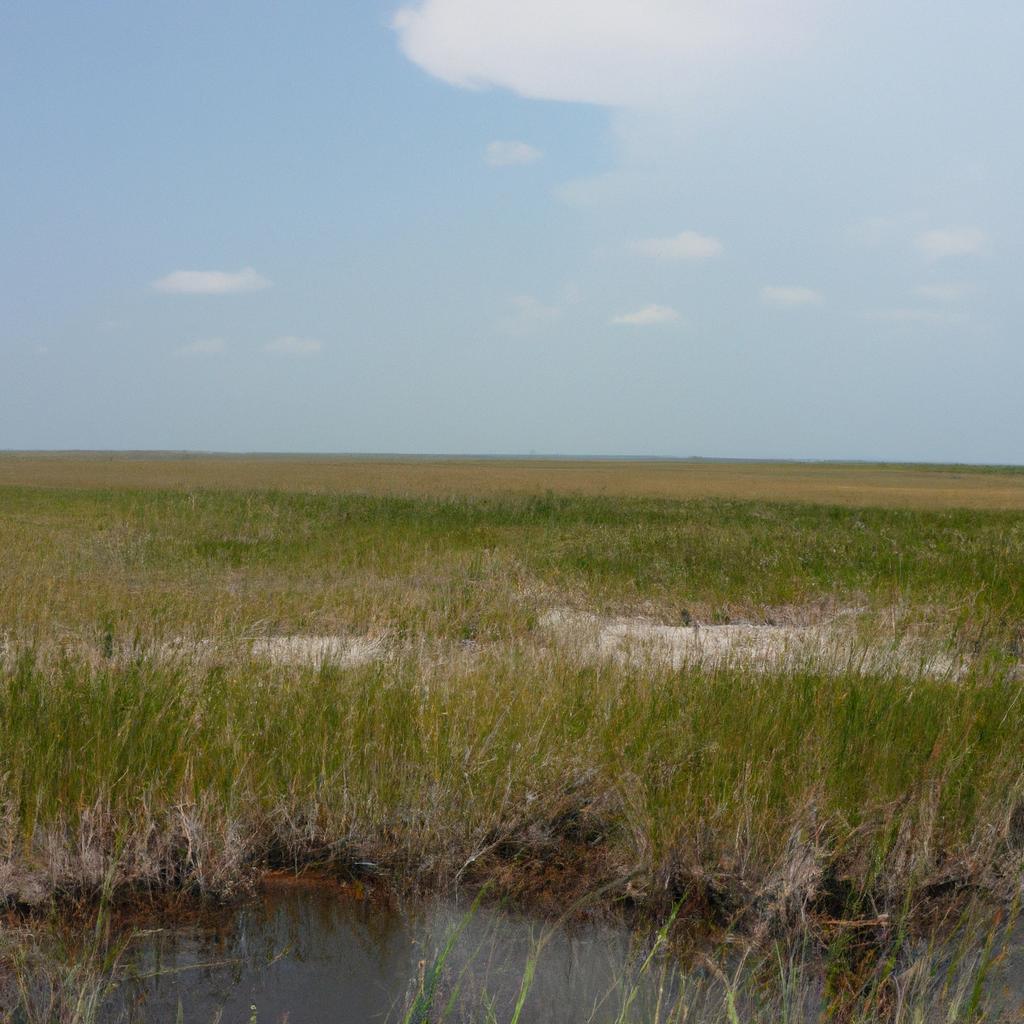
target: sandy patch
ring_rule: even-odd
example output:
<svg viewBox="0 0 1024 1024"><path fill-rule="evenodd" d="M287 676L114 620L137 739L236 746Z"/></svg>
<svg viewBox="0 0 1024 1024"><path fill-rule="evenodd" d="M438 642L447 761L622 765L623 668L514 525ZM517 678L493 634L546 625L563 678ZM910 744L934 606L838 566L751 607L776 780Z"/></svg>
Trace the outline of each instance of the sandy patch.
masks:
<svg viewBox="0 0 1024 1024"><path fill-rule="evenodd" d="M876 630L868 635L858 635L856 614L837 614L828 621L811 625L738 623L718 625L670 625L640 616L608 617L565 608L553 608L540 617L541 634L550 646L590 661L609 660L625 665L659 664L678 669L688 666L739 666L753 671L788 672L803 670L822 672L898 673L943 678L959 678L970 668L970 658L945 651L938 639L907 635L887 637ZM124 645L105 652L93 641L71 638L54 641L53 651L81 658L92 664L126 663L143 658L160 662L208 665L248 658L281 667L357 667L377 662L398 651L386 636L295 634L241 638L175 638L144 647ZM20 649L11 636L0 634L0 663L11 665ZM457 656L453 649L433 652L442 662Z"/></svg>
<svg viewBox="0 0 1024 1024"><path fill-rule="evenodd" d="M75 637L56 638L48 643L34 646L35 653L43 657L57 656L79 659L96 668L111 664L123 665L143 660L166 664L184 664L206 666L222 662L249 658L275 665L318 668L322 666L357 667L382 659L387 652L386 636L304 635L280 635L244 638L203 638L177 637L148 644L115 644L108 651L94 641ZM8 635L0 634L0 665L10 667L24 648Z"/></svg>
<svg viewBox="0 0 1024 1024"><path fill-rule="evenodd" d="M385 646L383 637L328 635L304 635L300 634L244 638L232 641L221 640L176 638L158 645L155 656L162 660L208 660L223 656L248 657L280 666L320 667L326 665L342 667L354 667L370 663L383 657Z"/></svg>
<svg viewBox="0 0 1024 1024"><path fill-rule="evenodd" d="M379 659L384 653L383 638L329 636L314 635L260 637L251 642L250 652L253 658L281 665L321 666L330 665L349 667L364 665Z"/></svg>
<svg viewBox="0 0 1024 1024"><path fill-rule="evenodd" d="M559 645L572 645L585 657L616 660L625 663L652 661L670 664L674 669L689 665L716 666L730 664L763 671L810 669L819 671L900 672L945 677L962 674L966 667L963 661L907 636L886 643L875 639L869 644L859 639L849 617L814 626L742 624L671 626L640 617L603 618L590 613L554 608L543 616L540 624Z"/></svg>

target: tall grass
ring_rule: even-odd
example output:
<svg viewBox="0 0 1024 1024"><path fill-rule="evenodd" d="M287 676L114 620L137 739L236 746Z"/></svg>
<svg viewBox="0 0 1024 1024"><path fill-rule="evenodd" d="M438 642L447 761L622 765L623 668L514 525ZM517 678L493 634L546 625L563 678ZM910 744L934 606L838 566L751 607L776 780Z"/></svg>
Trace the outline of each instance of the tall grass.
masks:
<svg viewBox="0 0 1024 1024"><path fill-rule="evenodd" d="M977 893L1008 902L1020 888L1024 851L1024 513L891 510L740 501L498 494L430 498L216 490L0 490L0 900L33 907L108 891L114 899L150 890L232 896L267 868L311 866L422 888L478 887L558 912L588 891L651 921L669 914L770 937L856 919L890 934L894 922ZM904 664L877 673L846 663L770 669L589 659L541 628L543 613L562 604L602 612L639 612L664 622L809 622L853 611L867 632L926 633L932 646L972 655L965 676L931 679ZM202 641L302 632L386 635L390 641L373 665L316 669L257 662L243 643L198 649Z"/></svg>
<svg viewBox="0 0 1024 1024"><path fill-rule="evenodd" d="M454 663L412 657L354 669L295 670L238 660L201 671L186 664L38 662L26 654L0 676L0 797L9 894L29 885L25 872L59 890L89 889L112 872L118 883L228 891L259 866L316 862L436 885L497 874L525 887L590 884L626 871L641 873L631 898L658 908L684 891L714 916L790 919L812 905L863 893L891 910L911 888L947 883L1010 891L1023 842L1019 823L1024 795L1024 682L1002 675L949 682L893 676L797 673L751 675L738 669L684 670L584 665L567 655L521 646Z"/></svg>
<svg viewBox="0 0 1024 1024"><path fill-rule="evenodd" d="M597 609L640 610L669 621L773 620L826 615L838 607L883 610L892 625L922 625L969 649L1020 652L1024 627L1024 513L863 509L718 500L675 502L650 499L512 495L441 500L270 492L64 491L0 488L0 632L44 642L64 634L116 639L283 631L384 630L421 639L505 640L527 636L552 602L571 603Z"/></svg>

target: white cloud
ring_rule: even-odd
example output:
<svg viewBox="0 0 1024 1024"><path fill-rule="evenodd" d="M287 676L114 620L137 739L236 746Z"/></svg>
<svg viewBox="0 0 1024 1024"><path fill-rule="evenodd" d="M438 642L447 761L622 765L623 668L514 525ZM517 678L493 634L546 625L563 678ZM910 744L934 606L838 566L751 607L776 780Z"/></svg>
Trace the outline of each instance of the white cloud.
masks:
<svg viewBox="0 0 1024 1024"><path fill-rule="evenodd" d="M223 338L216 337L198 339L177 349L177 354L192 356L210 356L222 354L226 351L226 344Z"/></svg>
<svg viewBox="0 0 1024 1024"><path fill-rule="evenodd" d="M937 302L955 302L965 298L972 294L975 286L966 283L950 282L923 285L916 288L916 293L923 298Z"/></svg>
<svg viewBox="0 0 1024 1024"><path fill-rule="evenodd" d="M687 230L671 237L642 240L634 243L632 248L641 255L667 260L701 261L717 257L722 254L724 248L720 240L711 236L702 235L694 231Z"/></svg>
<svg viewBox="0 0 1024 1024"><path fill-rule="evenodd" d="M639 326L647 326L673 322L679 320L679 314L673 307L651 304L635 311L613 317L611 322L616 325Z"/></svg>
<svg viewBox="0 0 1024 1024"><path fill-rule="evenodd" d="M916 243L919 250L928 261L935 261L949 257L977 254L985 248L988 240L986 234L976 227L961 227L957 228L935 229L923 232L917 236Z"/></svg>
<svg viewBox="0 0 1024 1024"><path fill-rule="evenodd" d="M799 286L765 286L760 289L760 297L763 303L780 308L795 308L821 304L824 300L821 293L811 288Z"/></svg>
<svg viewBox="0 0 1024 1024"><path fill-rule="evenodd" d="M181 270L175 271L153 282L152 287L161 292L179 294L204 294L208 295L246 292L264 289L272 283L249 266L237 272Z"/></svg>
<svg viewBox="0 0 1024 1024"><path fill-rule="evenodd" d="M729 68L749 77L754 59L794 53L813 30L814 19L830 4L824 0L531 0L422 0L400 9L392 21L404 54L427 72L451 84L467 88L502 87L531 98L593 103L615 107L662 106L692 95Z"/></svg>
<svg viewBox="0 0 1024 1024"><path fill-rule="evenodd" d="M484 156L485 162L492 167L499 167L531 164L540 160L543 155L539 149L525 142L510 140L494 140L487 145Z"/></svg>
<svg viewBox="0 0 1024 1024"><path fill-rule="evenodd" d="M310 356L322 352L323 345L321 341L313 339L301 338L293 336L283 336L267 343L264 347L265 352L281 355L294 356Z"/></svg>

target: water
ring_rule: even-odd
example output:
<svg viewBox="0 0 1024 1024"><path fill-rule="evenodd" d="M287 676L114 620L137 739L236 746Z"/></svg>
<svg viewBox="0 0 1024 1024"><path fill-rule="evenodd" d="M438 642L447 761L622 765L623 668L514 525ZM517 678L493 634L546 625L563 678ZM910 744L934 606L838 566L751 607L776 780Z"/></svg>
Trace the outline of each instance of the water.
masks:
<svg viewBox="0 0 1024 1024"><path fill-rule="evenodd" d="M126 958L140 978L122 987L104 1017L108 1021L250 1024L358 1024L402 1020L419 991L430 986L432 964L454 930L463 927L446 963L428 1021L450 1020L484 1022L489 1004L502 1024L512 1019L527 962L538 941L545 940L519 1024L611 1023L622 1020L623 1003L631 999L630 1021L654 1021L654 1008L686 1000L690 1022L722 1021L728 1016L722 972L739 978L740 953L721 949L689 957L686 966L667 952L639 970L653 940L634 937L621 927L593 923L552 929L549 922L492 909L437 899L406 907L353 896L353 892L321 885L287 885L272 888L260 899L214 922L181 924L140 934ZM796 985L779 985L780 952L772 950L737 991L737 1006L741 1020L819 1020L822 1007L824 970L813 956L792 975ZM902 997L944 1020L952 1000L968 998L982 952L980 940L970 945L908 957L896 976ZM1020 932L987 977L986 990L1004 1011L1024 1010L1024 935ZM951 962L965 981L944 990ZM721 967L706 967L711 958Z"/></svg>
<svg viewBox="0 0 1024 1024"><path fill-rule="evenodd" d="M175 1021L179 1005L185 1022L199 1021L248 1022L254 1011L259 1022L358 1024L375 1021L401 1021L446 940L461 923L464 927L447 961L437 1007L453 999L452 1019L465 1019L491 997L504 1019L514 1007L529 954L548 926L532 918L479 908L436 900L405 908L344 896L325 888L299 887L269 892L261 902L242 909L226 927L180 926L143 936L135 947L135 968L150 975L125 993L118 1012L128 1009L136 1020ZM591 924L557 929L545 946L523 1011L522 1024L561 1024L584 1019L615 1021L619 1007L613 990L636 948L625 929Z"/></svg>

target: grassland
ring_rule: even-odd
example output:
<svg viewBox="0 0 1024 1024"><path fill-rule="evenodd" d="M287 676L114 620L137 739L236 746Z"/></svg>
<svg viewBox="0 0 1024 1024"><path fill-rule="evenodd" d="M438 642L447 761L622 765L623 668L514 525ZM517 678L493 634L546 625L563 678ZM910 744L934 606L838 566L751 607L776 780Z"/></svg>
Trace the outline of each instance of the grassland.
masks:
<svg viewBox="0 0 1024 1024"><path fill-rule="evenodd" d="M388 628L425 637L499 639L528 634L538 611L559 600L589 608L646 610L671 622L685 613L704 622L816 615L816 608L881 607L954 627L976 645L1001 631L1012 641L1021 621L1024 514L1006 511L889 509L703 498L688 501L557 494L433 497L234 490L30 488L9 486L0 491L0 541L6 554L0 584L0 613L6 631L46 638L65 631L115 628L121 636L166 634L177 631L278 631Z"/></svg>
<svg viewBox="0 0 1024 1024"><path fill-rule="evenodd" d="M441 889L491 882L492 892L556 912L589 888L635 916L657 919L679 904L682 920L764 934L845 918L885 919L951 905L971 893L1009 904L1020 890L1024 835L1024 478L1014 473L911 468L384 462L295 459L0 459L0 809L0 896L17 906L98 895L186 892L230 898L271 867L316 867L388 885ZM605 657L544 627L547 614L565 608L665 623L846 624L854 645L820 660L755 671L749 664ZM254 656L253 639L301 635L373 638L375 655L357 663L285 664ZM929 649L959 657L957 672L926 672L904 659L866 671L863 650L912 637Z"/></svg>
<svg viewBox="0 0 1024 1024"><path fill-rule="evenodd" d="M710 498L929 509L958 508L1024 510L1024 468L957 465L683 461L449 458L261 455L230 456L177 453L0 453L0 485L100 488L279 490L412 497L486 496L512 493L664 498L678 500Z"/></svg>

